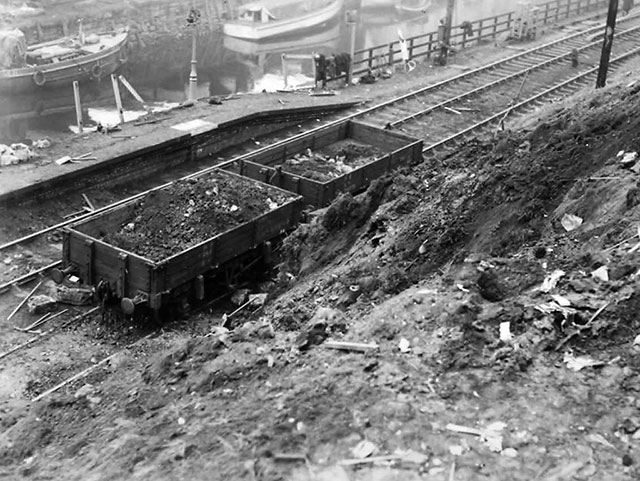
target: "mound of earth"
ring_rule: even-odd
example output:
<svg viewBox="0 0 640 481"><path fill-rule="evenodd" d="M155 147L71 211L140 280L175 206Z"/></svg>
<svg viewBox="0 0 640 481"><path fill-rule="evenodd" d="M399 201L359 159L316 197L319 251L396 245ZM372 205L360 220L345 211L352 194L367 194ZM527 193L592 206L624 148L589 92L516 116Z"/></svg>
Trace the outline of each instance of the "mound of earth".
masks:
<svg viewBox="0 0 640 481"><path fill-rule="evenodd" d="M262 184L219 171L215 171L205 176L176 182L163 189L156 190L145 196L137 202L128 219L122 223L118 231L107 235L104 241L154 261L158 261L179 253L206 240L242 224L250 221L284 204L294 197L281 191Z"/></svg>
<svg viewBox="0 0 640 481"><path fill-rule="evenodd" d="M263 307L235 310L230 324L220 313L203 313L187 321L200 327L199 335L187 340L183 325L122 353L119 362L85 380L94 386L90 397L75 385L36 405L0 414L0 478L113 479L363 480L603 480L630 481L640 478L640 366L639 357L640 225L638 140L640 88L618 85L558 106L530 129L471 140L449 153L381 179L360 196L342 195L330 207L316 212L283 242L279 282ZM242 326L229 333L221 324Z"/></svg>

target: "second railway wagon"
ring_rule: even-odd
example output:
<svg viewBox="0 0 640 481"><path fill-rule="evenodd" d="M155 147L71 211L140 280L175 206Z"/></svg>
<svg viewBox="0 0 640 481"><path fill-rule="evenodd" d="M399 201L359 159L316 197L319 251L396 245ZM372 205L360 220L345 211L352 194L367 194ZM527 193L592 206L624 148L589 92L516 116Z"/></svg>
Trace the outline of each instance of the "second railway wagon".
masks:
<svg viewBox="0 0 640 481"><path fill-rule="evenodd" d="M73 272L86 284L94 286L99 296L119 299L125 314L132 314L136 305L145 304L157 314L176 293L204 298L204 274L276 237L285 231L297 225L302 207L302 197L287 191L221 170L216 170L186 181L182 188L176 183L145 195L94 217L71 225L64 230L62 275ZM219 223L223 221L229 226L218 232L207 232L208 222ZM222 185L230 192L224 193Z"/></svg>

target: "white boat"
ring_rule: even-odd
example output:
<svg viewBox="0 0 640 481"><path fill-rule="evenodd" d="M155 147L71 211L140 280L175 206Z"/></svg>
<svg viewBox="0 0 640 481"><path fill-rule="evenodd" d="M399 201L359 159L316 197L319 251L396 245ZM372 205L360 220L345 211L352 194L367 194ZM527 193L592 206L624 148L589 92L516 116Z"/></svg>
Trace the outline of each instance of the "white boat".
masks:
<svg viewBox="0 0 640 481"><path fill-rule="evenodd" d="M340 37L340 25L336 23L337 24L325 31L304 35L304 37L297 36L293 38L277 39L273 41L257 42L226 36L224 38L224 47L235 52L247 55L257 55L273 53L289 53L301 50L309 50L321 47L331 48L337 50Z"/></svg>
<svg viewBox="0 0 640 481"><path fill-rule="evenodd" d="M397 0L396 6L396 10L402 13L426 13L426 10L430 8L432 4L432 0Z"/></svg>
<svg viewBox="0 0 640 481"><path fill-rule="evenodd" d="M285 1L270 0L242 5L239 9L238 19L224 23L223 30L226 36L255 41L287 35L297 31L317 27L329 21L339 14L343 5L343 0L289 0Z"/></svg>

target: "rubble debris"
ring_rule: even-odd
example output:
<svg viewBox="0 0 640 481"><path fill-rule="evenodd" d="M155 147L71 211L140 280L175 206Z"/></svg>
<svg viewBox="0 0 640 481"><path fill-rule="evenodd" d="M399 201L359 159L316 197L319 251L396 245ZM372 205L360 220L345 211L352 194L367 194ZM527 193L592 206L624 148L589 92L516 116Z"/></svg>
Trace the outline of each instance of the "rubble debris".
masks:
<svg viewBox="0 0 640 481"><path fill-rule="evenodd" d="M55 291L53 296L54 300L59 303L75 305L87 305L92 303L94 294L93 288L89 286L80 286L72 287L61 284L57 284L55 287Z"/></svg>
<svg viewBox="0 0 640 481"><path fill-rule="evenodd" d="M506 426L506 424L502 422L498 421L489 425L483 429L479 429L448 423L445 428L450 431L463 434L468 434L476 436L489 447L490 450L496 452L501 452L502 448L503 436L500 434Z"/></svg>
<svg viewBox="0 0 640 481"><path fill-rule="evenodd" d="M411 352L411 348L410 343L406 338L401 338L399 342L398 349L399 347L400 352L405 353Z"/></svg>
<svg viewBox="0 0 640 481"><path fill-rule="evenodd" d="M507 289L499 279L497 274L493 271L484 270L481 273L477 281L480 295L485 299L491 302L498 302L504 299L507 295Z"/></svg>
<svg viewBox="0 0 640 481"><path fill-rule="evenodd" d="M8 321L19 311L21 307L31 299L33 295L41 285L42 285L43 281L40 281L14 309L9 315L6 320ZM31 309L29 309L29 312L31 312Z"/></svg>
<svg viewBox="0 0 640 481"><path fill-rule="evenodd" d="M566 231L570 232L576 229L581 226L583 222L582 218L574 215L565 213L561 220L561 224Z"/></svg>
<svg viewBox="0 0 640 481"><path fill-rule="evenodd" d="M595 279L597 279L604 282L608 282L609 280L608 270L606 266L602 266L597 269L591 272L591 276Z"/></svg>
<svg viewBox="0 0 640 481"><path fill-rule="evenodd" d="M368 457L376 451L376 446L371 442L367 440L362 440L352 449L352 453L354 458L361 459Z"/></svg>
<svg viewBox="0 0 640 481"><path fill-rule="evenodd" d="M55 299L47 295L42 294L30 298L27 305L29 313L34 314L39 314L51 311L56 308L57 304Z"/></svg>
<svg viewBox="0 0 640 481"><path fill-rule="evenodd" d="M637 162L638 156L637 152L633 151L634 152L626 152L622 150L618 152L617 156L620 160L619 161L620 165L624 168L631 167Z"/></svg>
<svg viewBox="0 0 640 481"><path fill-rule="evenodd" d="M499 329L500 335L499 334L500 341L505 342L509 342L513 339L512 336L510 329L510 323L511 322L508 321L500 323Z"/></svg>
<svg viewBox="0 0 640 481"><path fill-rule="evenodd" d="M373 351L379 349L379 345L375 343L360 343L344 341L327 340L322 344L325 348L348 351L367 352Z"/></svg>
<svg viewBox="0 0 640 481"><path fill-rule="evenodd" d="M570 352L566 352L563 358L563 362L568 366L566 367L577 372L581 370L586 367L594 367L601 366L605 365L605 362L596 360L588 356L575 356Z"/></svg>
<svg viewBox="0 0 640 481"><path fill-rule="evenodd" d="M555 288L560 278L565 275L565 272L561 270L554 270L549 276L545 277L542 285L538 289L539 291L547 293L551 291L551 290Z"/></svg>

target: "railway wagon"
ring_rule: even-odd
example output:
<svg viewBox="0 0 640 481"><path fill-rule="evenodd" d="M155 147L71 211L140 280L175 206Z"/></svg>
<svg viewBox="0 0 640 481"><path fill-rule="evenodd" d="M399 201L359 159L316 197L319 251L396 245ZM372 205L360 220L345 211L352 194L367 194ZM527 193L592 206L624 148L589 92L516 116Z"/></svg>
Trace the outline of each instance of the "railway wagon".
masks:
<svg viewBox="0 0 640 481"><path fill-rule="evenodd" d="M303 196L306 203L317 208L325 207L341 193L346 192L355 193L364 189L375 179L390 171L403 165L409 165L422 160L423 141L403 134L379 128L360 122L349 120L328 126L313 133L289 140L271 148L252 154L245 155L241 160L231 164L226 168L241 175L274 185ZM314 156L320 161L315 163L325 172L314 171ZM335 168L332 173L325 168L332 162ZM309 166L305 168L305 161L309 161Z"/></svg>
<svg viewBox="0 0 640 481"><path fill-rule="evenodd" d="M72 272L85 284L94 286L99 297L119 301L124 314L133 314L137 305L145 305L151 309L155 318L173 299L191 296L201 300L204 296L204 274L216 270L225 263L261 246L270 240L298 224L303 204L301 196L219 169L187 180L182 192L174 184L152 192L101 214L68 226L63 232L63 253L62 268L57 275L59 281ZM177 236L184 236L208 223L207 218L214 221L233 216L238 213L256 211L256 204L262 196L270 204L251 217L219 232L212 232L210 236L201 241L194 233L194 241L184 249L163 251L162 247ZM201 216L184 227L184 232L169 232L156 246L148 245L149 238L164 230L170 231L168 216L184 216L190 212L192 217ZM237 200L216 199L224 193L217 187L224 183L230 188L229 195L239 194ZM128 236L134 241L123 245L122 236ZM201 183L202 189L197 192L192 189ZM147 251L139 251L143 244L148 246ZM134 235L140 224L140 235ZM204 205L200 213L198 204ZM221 202L226 210L222 212Z"/></svg>

